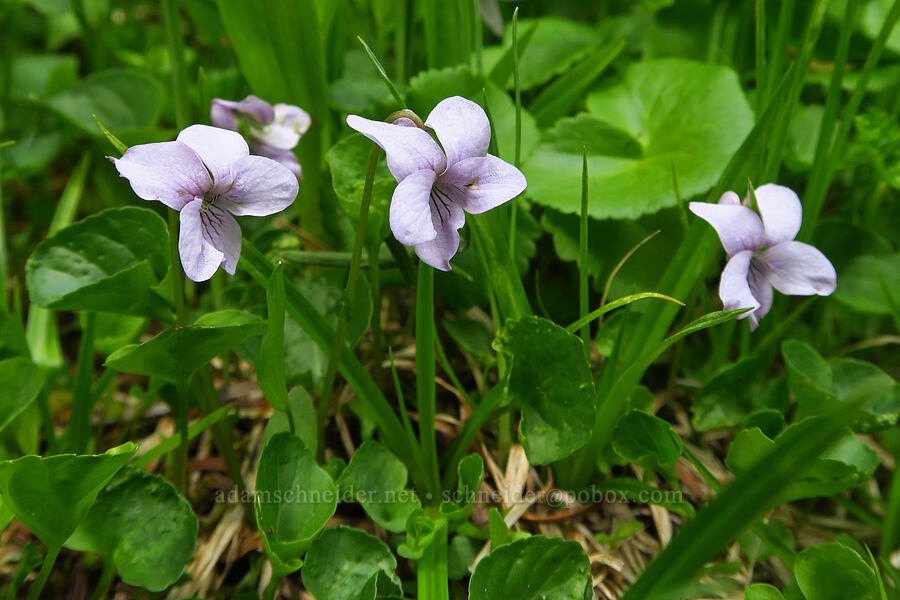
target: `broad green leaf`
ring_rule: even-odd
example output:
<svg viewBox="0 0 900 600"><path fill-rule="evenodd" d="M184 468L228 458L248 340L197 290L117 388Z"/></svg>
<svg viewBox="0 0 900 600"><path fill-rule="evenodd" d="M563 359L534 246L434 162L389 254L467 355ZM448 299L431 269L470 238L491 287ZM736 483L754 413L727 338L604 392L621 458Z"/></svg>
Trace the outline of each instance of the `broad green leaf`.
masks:
<svg viewBox="0 0 900 600"><path fill-rule="evenodd" d="M841 220L825 220L815 230L815 244L833 263L838 276L836 289L833 295L838 301L862 313L887 315L892 313L891 299L886 293L885 287L893 299L900 298L900 258L890 242L868 228Z"/></svg>
<svg viewBox="0 0 900 600"><path fill-rule="evenodd" d="M78 77L79 58L71 54L41 54L37 55L19 55L12 63L12 69L10 87L11 95L23 99L33 100L47 97L62 91L75 83Z"/></svg>
<svg viewBox="0 0 900 600"><path fill-rule="evenodd" d="M406 488L407 480L407 470L401 461L388 450L376 442L371 440L363 443L356 451L337 482L342 501L354 501L359 503L372 520L389 531L402 533L412 512L421 506L419 499L413 491Z"/></svg>
<svg viewBox="0 0 900 600"><path fill-rule="evenodd" d="M87 133L99 137L103 135L97 126L94 115L112 132L116 132L146 127L154 123L162 105L162 85L146 72L128 69L111 69L90 74L68 90L47 100L46 104Z"/></svg>
<svg viewBox="0 0 900 600"><path fill-rule="evenodd" d="M754 584L745 590L744 596L744 600L784 600L784 597L778 589L768 584Z"/></svg>
<svg viewBox="0 0 900 600"><path fill-rule="evenodd" d="M571 600L590 596L589 591L591 587L590 562L578 542L540 536L533 536L500 547L494 550L477 564L469 585L469 600Z"/></svg>
<svg viewBox="0 0 900 600"><path fill-rule="evenodd" d="M399 588L400 581L396 574L397 562L390 550L381 540L360 530L342 526L326 530L315 540L309 550L301 574L304 587L318 600L375 600L377 588L383 585L382 580Z"/></svg>
<svg viewBox="0 0 900 600"><path fill-rule="evenodd" d="M198 521L189 504L167 480L131 466L125 466L99 495L87 515L66 543L67 547L81 551L92 551L103 555L105 560L110 560L125 583L157 592L164 590L178 580L192 557L197 544Z"/></svg>
<svg viewBox="0 0 900 600"><path fill-rule="evenodd" d="M29 359L22 357L0 360L0 432L4 429L33 402L40 392L44 382L44 372Z"/></svg>
<svg viewBox="0 0 900 600"><path fill-rule="evenodd" d="M559 118L570 113L573 108L580 101L593 83L625 46L624 41L618 40L597 49L541 92L529 107L540 127L547 127L551 125Z"/></svg>
<svg viewBox="0 0 900 600"><path fill-rule="evenodd" d="M673 471L674 464L683 452L683 444L680 437L667 422L653 415L640 411L632 411L622 418L612 436L612 444L615 451L625 459L649 469L659 469L671 480L678 480Z"/></svg>
<svg viewBox="0 0 900 600"><path fill-rule="evenodd" d="M900 415L900 385L889 375L873 364L855 359L840 358L826 361L808 344L794 340L787 340L781 348L789 374L792 390L799 403L797 418L820 414L832 410L840 403L862 403L856 419L850 426L856 431L863 432L877 431L893 426Z"/></svg>
<svg viewBox="0 0 900 600"><path fill-rule="evenodd" d="M685 524L667 546L648 566L623 596L623 600L662 600L677 597L708 562L713 560L743 530L775 506L784 489L797 479L814 459L831 446L846 426L856 407L849 404L837 412L807 420L803 428L793 428L752 467L727 486L700 511L695 518Z"/></svg>
<svg viewBox="0 0 900 600"><path fill-rule="evenodd" d="M269 419L264 432L262 446L264 447L275 434L290 431L289 417L293 419L295 435L300 438L306 448L312 449L317 447L318 434L316 420L316 410L312 398L307 390L302 387L294 387L287 395L287 402L288 410L284 412L275 412Z"/></svg>
<svg viewBox="0 0 900 600"><path fill-rule="evenodd" d="M26 279L32 302L40 306L57 310L92 310L171 319L169 304L151 288L159 283L168 270L168 232L164 221L151 210L137 207L110 208L65 228L40 243L26 263Z"/></svg>
<svg viewBox="0 0 900 600"><path fill-rule="evenodd" d="M769 363L763 356L753 355L726 366L713 376L703 387L694 399L692 424L701 432L744 424L756 411L775 410L783 413L788 407L789 397L785 376L766 377Z"/></svg>
<svg viewBox="0 0 900 600"><path fill-rule="evenodd" d="M831 495L856 486L870 477L880 462L877 453L848 431L826 452L811 462L804 473L796 475L791 483L785 487L778 499L781 503L799 499ZM774 448L784 436L795 435L813 426L813 421L807 420L789 428L774 441L770 439L757 428L742 431L736 436L729 449L725 463L737 475L748 472Z"/></svg>
<svg viewBox="0 0 900 600"><path fill-rule="evenodd" d="M839 543L831 542L808 548L799 554L795 563L794 572L798 584L807 600L874 600L877 596L876 582L872 571L862 557L853 550Z"/></svg>
<svg viewBox="0 0 900 600"><path fill-rule="evenodd" d="M595 392L590 368L585 359L583 345L579 338L548 320L536 317L528 317L508 322L495 339L494 347L510 357L507 391L511 399L519 405L522 415L519 434L530 462L534 464L546 464L564 458L585 444L589 438L596 411Z"/></svg>
<svg viewBox="0 0 900 600"><path fill-rule="evenodd" d="M256 481L257 501L255 508L256 522L263 539L267 554L273 559L273 567L283 575L287 573L279 567L279 562L292 572L302 565L302 556L334 513L337 503L337 488L328 474L317 465L312 451L304 447L300 439L288 433L281 433L272 437L261 453Z"/></svg>
<svg viewBox="0 0 900 600"><path fill-rule="evenodd" d="M257 317L237 310L226 310L208 314L191 326L166 330L145 343L128 345L111 354L105 362L106 366L121 372L155 376L176 383L184 381L215 357L226 352L249 337L263 333L267 325Z"/></svg>
<svg viewBox="0 0 900 600"><path fill-rule="evenodd" d="M0 491L5 506L42 541L50 548L58 548L62 546L88 512L98 495L114 476L128 461L138 448L135 444L127 443L99 455L58 455L47 457L27 456L14 460L0 462Z"/></svg>
<svg viewBox="0 0 900 600"><path fill-rule="evenodd" d="M734 72L725 67L672 58L634 63L626 72L623 83L588 96L587 104L590 113L559 121L523 168L529 183L528 195L534 202L573 214L580 210L582 149L587 146L590 196L589 214L595 218L633 218L677 204L673 181L674 168L682 197L689 197L706 192L715 184L753 125L753 115Z"/></svg>
<svg viewBox="0 0 900 600"><path fill-rule="evenodd" d="M123 346L136 340L148 325L148 318L107 312L96 312L94 328L94 347L96 351L106 356ZM83 312L79 317L83 330L85 327L87 313Z"/></svg>
<svg viewBox="0 0 900 600"><path fill-rule="evenodd" d="M519 67L521 89L528 90L550 80L554 75L566 72L572 64L593 50L604 41L603 36L590 26L570 20L554 17L544 17L533 19L520 19L518 25L520 50ZM512 35L511 27L507 27L504 34L503 47L487 49L486 55L496 55L498 59L506 49L512 46ZM522 39L536 26L527 44L522 44ZM512 88L513 81L511 74L506 81L507 90Z"/></svg>
<svg viewBox="0 0 900 600"><path fill-rule="evenodd" d="M284 344L285 322L285 292L283 276L283 264L278 264L270 278L266 293L268 311L267 332L261 346L257 363L257 379L264 396L274 408L280 411L285 411L288 407L284 357L285 349Z"/></svg>

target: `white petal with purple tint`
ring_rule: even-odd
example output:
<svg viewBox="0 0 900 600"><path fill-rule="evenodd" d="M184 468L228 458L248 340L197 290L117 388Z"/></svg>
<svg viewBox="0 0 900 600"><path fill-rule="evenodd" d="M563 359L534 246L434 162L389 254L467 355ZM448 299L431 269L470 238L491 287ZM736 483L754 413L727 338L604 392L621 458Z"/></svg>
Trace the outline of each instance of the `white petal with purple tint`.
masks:
<svg viewBox="0 0 900 600"><path fill-rule="evenodd" d="M507 202L521 193L527 186L526 179L519 169L495 156L489 155L482 157L465 159L452 165L441 179L457 186L463 191L463 209L472 214L480 214Z"/></svg>
<svg viewBox="0 0 900 600"><path fill-rule="evenodd" d="M758 249L764 240L764 228L758 215L747 207L728 204L715 204L699 202L690 202L689 207L693 213L707 221L716 231L728 255L733 256L739 252Z"/></svg>
<svg viewBox="0 0 900 600"><path fill-rule="evenodd" d="M802 219L802 208L798 195L788 188L774 184L766 184L754 190L757 202L765 232L765 240L763 244L766 247L793 240L800 230Z"/></svg>
<svg viewBox="0 0 900 600"><path fill-rule="evenodd" d="M446 168L446 158L442 150L427 132L417 127L411 127L375 121L351 115L346 118L349 126L364 135L384 149L389 170L398 182L413 172L428 169L438 174L442 173Z"/></svg>
<svg viewBox="0 0 900 600"><path fill-rule="evenodd" d="M201 216L202 200L196 200L185 205L180 214L179 247L179 252L183 268L186 276L193 281L200 282L210 279L224 260L224 253L213 245L204 233L204 226Z"/></svg>
<svg viewBox="0 0 900 600"><path fill-rule="evenodd" d="M737 253L729 260L721 276L719 292L725 310L733 310L743 308L758 308L761 304L753 294L749 282L749 273L751 260L754 256L752 251L746 250ZM743 318L748 314L746 313L738 318Z"/></svg>
<svg viewBox="0 0 900 600"><path fill-rule="evenodd" d="M436 177L433 171L426 169L411 173L399 183L394 192L390 206L389 221L391 230L394 236L400 243L410 246L433 240L437 236L437 232L433 224L430 206L433 185Z"/></svg>
<svg viewBox="0 0 900 600"><path fill-rule="evenodd" d="M143 199L159 201L176 210L181 210L184 205L201 196L212 187L212 182L206 168L196 153L189 147L179 142L163 142L134 146L128 149L120 159L111 158L120 175L128 179L134 192Z"/></svg>
<svg viewBox="0 0 900 600"><path fill-rule="evenodd" d="M460 238L458 231L465 223L465 214L461 208L451 203L436 206L432 201L431 206L432 221L437 232L436 236L433 240L412 246L418 257L427 264L439 270L447 271L451 269L449 262L458 250Z"/></svg>
<svg viewBox="0 0 900 600"><path fill-rule="evenodd" d="M193 149L201 159L213 177L216 193L223 193L231 185L233 178L231 169L232 165L242 158L249 155L249 147L241 135L233 131L202 125L192 125L181 131L177 137L177 141L185 144Z"/></svg>
<svg viewBox="0 0 900 600"><path fill-rule="evenodd" d="M815 247L801 242L789 241L771 247L761 254L759 259L765 264L769 281L780 293L792 295L812 295L816 294L824 296L831 294L836 289L836 272L829 260Z"/></svg>
<svg viewBox="0 0 900 600"><path fill-rule="evenodd" d="M446 99L437 104L425 121L425 126L434 130L442 146L447 158L447 165L451 166L464 159L484 156L487 151L491 136L490 123L484 110L477 104L458 95Z"/></svg>
<svg viewBox="0 0 900 600"><path fill-rule="evenodd" d="M288 207L296 197L299 189L296 177L287 167L272 159L260 156L246 156L235 163L231 168L234 176L233 186L222 196L229 201L222 205L235 215L264 216L278 212Z"/></svg>

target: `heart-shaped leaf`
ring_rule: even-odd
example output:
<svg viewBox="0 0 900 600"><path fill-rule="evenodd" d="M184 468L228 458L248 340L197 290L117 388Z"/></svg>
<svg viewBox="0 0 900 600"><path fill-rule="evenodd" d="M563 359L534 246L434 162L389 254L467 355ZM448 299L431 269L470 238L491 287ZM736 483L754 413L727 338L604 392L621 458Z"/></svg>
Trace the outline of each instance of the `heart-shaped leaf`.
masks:
<svg viewBox="0 0 900 600"><path fill-rule="evenodd" d="M390 550L381 540L362 531L343 526L324 531L310 547L302 571L303 586L318 600L373 600L381 587L392 589L394 594L399 594L400 581L396 574L397 562Z"/></svg>
<svg viewBox="0 0 900 600"><path fill-rule="evenodd" d="M877 596L875 577L867 563L853 550L839 543L833 542L807 548L798 555L794 567L794 571L797 583L807 600L874 600Z"/></svg>
<svg viewBox="0 0 900 600"><path fill-rule="evenodd" d="M577 542L539 536L532 536L497 548L480 561L476 567L469 586L469 600L568 600L590 597L591 581L589 559Z"/></svg>
<svg viewBox="0 0 900 600"><path fill-rule="evenodd" d="M48 100L47 105L90 135L103 136L96 124L94 114L111 132L147 127L155 121L162 104L162 85L146 72L128 69L111 69L90 74L68 90Z"/></svg>
<svg viewBox="0 0 900 600"><path fill-rule="evenodd" d="M171 319L171 310L167 302L152 289L165 275L168 268L168 234L165 222L150 209L134 207L108 209L65 228L39 244L27 262L26 277L32 302L43 307L59 310L92 310Z"/></svg>
<svg viewBox="0 0 900 600"><path fill-rule="evenodd" d="M582 150L587 148L590 198L589 213L594 218L633 218L675 205L677 201L673 181L673 168L682 196L689 197L705 192L715 183L753 125L754 118L735 73L727 67L673 58L636 62L626 70L622 83L590 95L587 101L589 113L558 121L523 168L529 183L528 195L537 203L570 213L579 213L581 200Z"/></svg>
<svg viewBox="0 0 900 600"><path fill-rule="evenodd" d="M257 500L255 507L256 522L263 539L265 548L273 563L273 567L281 576L296 570L301 566L303 554L334 513L337 503L337 488L329 475L317 465L313 452L304 447L300 439L289 433L279 433L272 437L260 456L256 482Z"/></svg>
<svg viewBox="0 0 900 600"><path fill-rule="evenodd" d="M548 320L536 317L528 317L506 323L494 342L495 348L511 358L508 386L509 396L521 406L522 421L518 431L531 464L546 464L564 458L585 444L589 438L596 413L595 392L590 368L584 357L584 347L580 339Z"/></svg>
<svg viewBox="0 0 900 600"><path fill-rule="evenodd" d="M26 409L37 396L43 386L44 374L40 368L28 359L23 357L17 357L0 361L0 431L6 428L12 420Z"/></svg>
<svg viewBox="0 0 900 600"><path fill-rule="evenodd" d="M97 496L137 450L137 445L127 442L100 455L59 455L44 457L30 455L14 460L0 462L0 490L4 505L14 513L16 517L50 548L60 548L89 511Z"/></svg>
<svg viewBox="0 0 900 600"><path fill-rule="evenodd" d="M366 441L356 451L337 482L342 500L359 502L368 515L378 524L391 532L402 532L411 513L421 506L419 499L413 491L406 488L408 474L405 465L386 448L374 441Z"/></svg>
<svg viewBox="0 0 900 600"><path fill-rule="evenodd" d="M162 591L177 581L193 555L197 543L198 521L189 504L167 480L137 468L125 466L99 495L87 515L66 543L69 548L102 554L105 560L111 560L123 581L129 585L143 587L151 591Z"/></svg>
<svg viewBox="0 0 900 600"><path fill-rule="evenodd" d="M669 423L645 412L635 410L627 414L620 420L612 438L613 449L622 457L645 468L661 470L671 480L677 480L673 467L683 451L683 444L680 438Z"/></svg>
<svg viewBox="0 0 900 600"><path fill-rule="evenodd" d="M105 365L121 372L156 376L174 383L185 381L195 372L216 356L222 354L251 336L262 334L266 329L266 324L256 316L231 309L205 315L191 326L166 330L144 344L132 344L119 349L108 357Z"/></svg>

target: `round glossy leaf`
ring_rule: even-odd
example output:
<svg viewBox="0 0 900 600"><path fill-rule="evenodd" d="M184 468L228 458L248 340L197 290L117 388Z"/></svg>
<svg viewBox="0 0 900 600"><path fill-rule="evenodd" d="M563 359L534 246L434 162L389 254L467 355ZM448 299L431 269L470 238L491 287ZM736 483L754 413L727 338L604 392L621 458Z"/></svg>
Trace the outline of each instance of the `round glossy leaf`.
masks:
<svg viewBox="0 0 900 600"><path fill-rule="evenodd" d="M591 584L589 559L577 542L539 536L533 536L497 548L478 563L469 585L469 600L571 600L586 597L585 592Z"/></svg>
<svg viewBox="0 0 900 600"><path fill-rule="evenodd" d="M43 307L59 310L89 310L165 318L171 315L168 303L151 289L164 277L168 268L168 233L165 222L152 210L134 207L108 209L65 228L39 244L26 264L26 279L32 302Z"/></svg>
<svg viewBox="0 0 900 600"><path fill-rule="evenodd" d="M177 581L192 557L197 544L198 520L187 501L163 478L126 465L100 494L88 514L65 545L75 550L98 552L107 560L112 560L123 581L129 585L143 587L151 591L162 591Z"/></svg>
<svg viewBox="0 0 900 600"><path fill-rule="evenodd" d="M403 532L411 512L420 507L420 501L413 491L406 488L408 474L405 465L393 454L383 446L374 441L366 441L356 451L338 481L339 488L342 500L359 502L368 515L379 525L392 532Z"/></svg>
<svg viewBox="0 0 900 600"><path fill-rule="evenodd" d="M379 587L400 586L400 581L395 573L397 562L390 550L381 540L362 531L343 526L324 531L310 547L302 571L303 586L318 600L374 600Z"/></svg>
<svg viewBox="0 0 900 600"><path fill-rule="evenodd" d="M257 526L262 534L267 553L285 565L292 565L295 571L303 554L334 513L337 503L337 488L329 475L317 465L314 454L304 446L300 439L289 433L280 433L273 436L264 449L260 457L256 483L257 494L256 515Z"/></svg>
<svg viewBox="0 0 900 600"><path fill-rule="evenodd" d="M112 449L101 455L59 455L44 457L30 455L14 460L0 462L0 491L5 506L42 541L50 548L61 547L85 516L99 493L128 461L138 448L135 444L128 443Z"/></svg>
<svg viewBox="0 0 900 600"><path fill-rule="evenodd" d="M672 58L635 63L627 70L622 83L588 96L589 113L561 120L546 134L542 143L523 168L529 184L528 196L536 202L568 213L580 212L583 149L587 149L590 193L589 214L596 218L633 218L677 204L673 181L673 167L682 197L691 197L705 192L715 183L753 125L753 115L734 72L726 67Z"/></svg>
<svg viewBox="0 0 900 600"><path fill-rule="evenodd" d="M534 464L546 464L564 458L585 444L590 436L596 413L595 392L590 368L584 356L584 348L581 340L550 321L535 316L507 322L494 342L495 348L510 356L508 394L521 406L522 418L519 433L530 462Z"/></svg>
<svg viewBox="0 0 900 600"><path fill-rule="evenodd" d="M874 574L864 560L853 550L839 543L826 543L806 549L798 555L794 568L795 577L800 588L807 600L874 600L877 596Z"/></svg>

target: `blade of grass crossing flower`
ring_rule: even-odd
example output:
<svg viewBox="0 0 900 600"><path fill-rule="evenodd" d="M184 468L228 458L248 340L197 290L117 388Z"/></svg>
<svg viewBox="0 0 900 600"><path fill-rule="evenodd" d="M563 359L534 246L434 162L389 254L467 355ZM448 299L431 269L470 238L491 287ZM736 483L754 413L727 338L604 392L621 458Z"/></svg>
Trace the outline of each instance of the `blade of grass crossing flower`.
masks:
<svg viewBox="0 0 900 600"><path fill-rule="evenodd" d="M262 344L257 362L257 379L264 396L276 410L289 412L289 407L286 384L284 347L285 293L282 262L278 262L269 280L266 291L268 318L267 332ZM293 419L288 413L288 421L292 434L294 426Z"/></svg>
<svg viewBox="0 0 900 600"><path fill-rule="evenodd" d="M49 368L57 368L63 365L63 360L55 316L51 310L32 305L29 309L26 331L26 338L32 358L36 364ZM72 173L64 189L47 233L48 238L73 222L83 193L90 162L90 155L86 152Z"/></svg>
<svg viewBox="0 0 900 600"><path fill-rule="evenodd" d="M499 306L504 318L517 318L531 314L527 296L510 250L507 237L509 224L503 211L494 210L472 217L469 221L484 253L484 265L486 272L491 275L490 280ZM484 108L493 131L495 130L491 110L484 92ZM496 156L500 155L497 145L496 136L492 136L488 151Z"/></svg>
<svg viewBox="0 0 900 600"><path fill-rule="evenodd" d="M821 32L828 4L825 0L815 0L805 29L804 38L799 52L795 60L788 94L785 100L786 107L775 124L772 143L768 147L768 155L762 178L765 181L776 181L781 166L783 153L795 106L799 103L799 99L805 83L805 79L813 56L813 52Z"/></svg>
<svg viewBox="0 0 900 600"><path fill-rule="evenodd" d="M513 74L514 82L515 114L515 139L514 164L518 169L520 165L521 153L521 96L519 72L518 29L518 6L513 12L512 23ZM513 198L510 202L509 243L509 250L513 263L515 263L517 230L517 217L518 205L517 198Z"/></svg>
<svg viewBox="0 0 900 600"><path fill-rule="evenodd" d="M810 205L816 202L819 192L818 188L826 170L828 162L831 158L831 152L834 139L834 130L842 94L842 83L849 50L850 41L853 32L859 5L859 0L848 0L845 11L838 44L835 55L834 65L825 104L823 115L821 120L812 169L810 174L806 200L806 217L803 224L814 222L810 217L815 211Z"/></svg>
<svg viewBox="0 0 900 600"><path fill-rule="evenodd" d="M599 308L584 315L576 321L566 327L567 332L574 333L588 324L611 311L639 300L654 298L661 299L678 305L684 307L684 303L676 299L666 295L653 292L645 292L620 298L608 303L604 304Z"/></svg>
<svg viewBox="0 0 900 600"><path fill-rule="evenodd" d="M400 92L391 80L381 63L367 44L359 35L357 38L382 80L385 84L401 109L407 106L404 95Z"/></svg>
<svg viewBox="0 0 900 600"><path fill-rule="evenodd" d="M424 21L424 35L427 66L431 69L453 66L468 61L468 48L465 44L465 38L470 28L466 24L462 2L458 1L449 2L445 0L419 0L420 12Z"/></svg>
<svg viewBox="0 0 900 600"><path fill-rule="evenodd" d="M606 397L602 398L590 439L587 444L576 456L573 476L577 482L585 483L593 470L598 453L609 443L612 433L624 411L627 400L633 388L639 382L645 371L663 352L677 342L689 335L726 322L735 318L750 309L740 309L732 311L719 311L708 314L694 321L656 345L652 350L631 364L615 381Z"/></svg>
<svg viewBox="0 0 900 600"><path fill-rule="evenodd" d="M350 318L350 307L355 297L355 290L360 271L362 252L364 247L375 172L378 160L379 148L373 144L370 153L366 178L362 195L351 261L343 300L339 314L321 390L318 399L317 415L319 436L318 440L317 457L321 464L324 460L325 428L332 390L341 354L345 347L345 337Z"/></svg>
<svg viewBox="0 0 900 600"><path fill-rule="evenodd" d="M800 239L809 239L821 211L827 192L835 173L835 165L845 152L847 142L865 93L883 52L888 39L900 16L900 0L895 0L867 56L860 74L859 80L841 114L841 119L828 160L823 160L823 175L817 180L810 179L811 190L807 192L806 202L804 208L804 222L799 235Z"/></svg>
<svg viewBox="0 0 900 600"><path fill-rule="evenodd" d="M366 415L381 433L383 443L407 464L417 488L424 489L421 471L412 458L417 449L409 447L403 427L378 387L352 352L345 345L341 351L338 370L354 389ZM326 320L295 285L289 281L285 281L286 301L287 312L316 345L326 352L331 350L335 333ZM258 285L265 287L274 268L273 264L245 237L242 241L242 252L239 265L246 270Z"/></svg>
<svg viewBox="0 0 900 600"><path fill-rule="evenodd" d="M859 403L845 405L836 411L807 421L807 425L789 432L749 470L736 479L699 511L694 519L686 523L668 545L649 565L623 596L623 600L661 600L675 597L696 575L706 563L714 559L743 529L752 524L773 508L773 501L786 486L793 482L826 450L841 437L840 432L852 421Z"/></svg>
<svg viewBox="0 0 900 600"><path fill-rule="evenodd" d="M784 100L789 87L790 75L783 78L768 106L731 160L717 183L707 196L707 201L715 203L723 192L730 189L737 189L746 184L747 175L756 175L765 149L769 142L768 133L780 114L785 108ZM703 274L718 244L716 236L705 223L695 220L689 229L657 286L658 291L675 298L687 298L698 280ZM678 308L672 305L665 305L660 308L641 310L641 318L622 351L622 361L627 365L637 360L661 340L676 316Z"/></svg>
<svg viewBox="0 0 900 600"><path fill-rule="evenodd" d="M514 61L521 57L523 53L528 46L533 36L539 25L540 21L535 21L519 38L517 35L517 45L518 49L514 52L513 45L506 49L492 69L487 78L503 89L505 89L510 77L512 76L514 67Z"/></svg>
<svg viewBox="0 0 900 600"><path fill-rule="evenodd" d="M766 0L755 0L755 55L756 101L757 113L761 112L765 104L766 96L766 18L765 10L766 6Z"/></svg>
<svg viewBox="0 0 900 600"><path fill-rule="evenodd" d="M590 320L586 319L589 309L589 275L587 267L589 255L588 240L588 218L588 200L589 196L588 185L588 171L587 152L585 147L583 153L582 189L579 241L579 311L580 317L579 322L584 322L581 326L581 336L586 358L590 363L590 346L591 342L590 333Z"/></svg>
<svg viewBox="0 0 900 600"><path fill-rule="evenodd" d="M422 456L425 462L427 488L430 493L426 496L427 504L437 504L440 500L440 487L435 424L436 411L435 362L435 340L433 268L420 261L418 272L415 320L417 406L419 414L419 428Z"/></svg>
<svg viewBox="0 0 900 600"><path fill-rule="evenodd" d="M529 110L541 128L548 128L559 118L570 114L572 110L581 100L597 79L625 46L624 40L616 40L594 51L578 64L557 79L543 91L529 106Z"/></svg>
<svg viewBox="0 0 900 600"><path fill-rule="evenodd" d="M788 46L790 38L791 28L796 0L782 0L779 4L779 14L767 69L767 102L771 101L776 91L772 88L772 82L778 81L784 74L784 61L788 53Z"/></svg>

